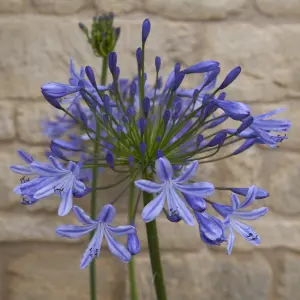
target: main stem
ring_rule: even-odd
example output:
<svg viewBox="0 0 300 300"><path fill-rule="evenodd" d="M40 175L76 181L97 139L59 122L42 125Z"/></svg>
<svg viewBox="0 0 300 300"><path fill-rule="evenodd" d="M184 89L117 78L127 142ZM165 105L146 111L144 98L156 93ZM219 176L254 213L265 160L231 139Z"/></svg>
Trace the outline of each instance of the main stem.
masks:
<svg viewBox="0 0 300 300"><path fill-rule="evenodd" d="M96 124L96 133L94 149L94 161L92 171L92 181L91 204L91 218L94 219L96 218L97 208L96 202L97 198L97 186L98 170L97 159L99 151L99 147L100 145L98 141L99 141L100 133L100 125L97 121ZM92 300L96 300L97 296L96 295L96 273L95 258L90 264L90 299ZM107 57L103 57L102 67L101 80L101 85L105 85L107 77L107 66L108 62ZM91 233L90 238L91 239L93 235L93 233Z"/></svg>
<svg viewBox="0 0 300 300"><path fill-rule="evenodd" d="M167 298L164 281L163 272L160 256L159 243L156 221L155 220L145 224L146 226L147 236L148 242L148 246L150 259L152 271L153 281L155 287L156 295L156 300L167 300ZM144 206L148 204L152 200L152 196L145 192L143 194Z"/></svg>
<svg viewBox="0 0 300 300"><path fill-rule="evenodd" d="M134 257L135 256L132 256L130 261L129 264L129 274L130 294L130 299L133 300L137 300L138 298L135 277ZM130 187L129 203L128 218L128 223L130 224L132 222L134 213L135 205L135 187L134 182L131 182Z"/></svg>

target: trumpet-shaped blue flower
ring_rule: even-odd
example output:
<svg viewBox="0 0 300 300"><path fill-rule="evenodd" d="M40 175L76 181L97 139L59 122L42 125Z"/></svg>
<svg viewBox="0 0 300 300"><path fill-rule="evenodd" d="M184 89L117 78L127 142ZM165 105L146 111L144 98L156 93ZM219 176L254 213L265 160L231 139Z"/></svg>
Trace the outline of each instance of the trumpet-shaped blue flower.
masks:
<svg viewBox="0 0 300 300"><path fill-rule="evenodd" d="M279 135L279 133L286 132L291 128L291 122L287 120L273 119L267 119L270 117L284 110L284 108L279 108L281 109L276 109L267 113L263 114L253 117L253 121L251 125L245 130L237 135L244 138L259 138L259 142L267 145L272 148L277 146L277 144L281 142L288 137L284 135ZM228 129L227 132L235 134L236 130L234 129ZM277 133L272 135L272 132Z"/></svg>
<svg viewBox="0 0 300 300"><path fill-rule="evenodd" d="M86 187L84 183L78 180L80 173L80 165L70 161L65 168L55 157L49 156L50 163L47 163L34 161L30 163L30 168L38 177L30 181L22 183L13 190L18 194L31 197L36 200L55 194L60 195L61 200L58 211L58 215L63 216L67 214L71 209L73 205L72 196L73 192L81 194L85 191Z"/></svg>
<svg viewBox="0 0 300 300"><path fill-rule="evenodd" d="M76 216L78 221L84 225L61 225L56 230L57 235L73 239L81 238L94 230L93 236L89 243L87 248L83 254L80 264L80 268L83 269L87 267L93 259L99 257L101 245L104 237L105 238L110 252L124 262L129 262L131 258L131 255L127 248L115 239L114 236L122 236L132 234L136 231L135 227L130 225L120 226L115 227L111 225L116 213L116 209L112 205L108 204L102 207L102 209L96 219L97 220L93 220L79 207L74 205L73 211Z"/></svg>
<svg viewBox="0 0 300 300"><path fill-rule="evenodd" d="M221 215L225 218L224 223L226 230L227 228L228 236L227 253L231 254L234 243L235 237L233 231L234 230L250 243L254 245L260 245L260 237L252 227L238 220L238 219L247 220L255 220L267 213L268 209L267 207L263 207L249 211L242 211L242 209L246 208L252 204L256 197L257 189L255 186L251 186L248 190L244 201L241 204L238 197L235 193L232 193L231 200L231 206L216 203L212 203L213 208Z"/></svg>
<svg viewBox="0 0 300 300"><path fill-rule="evenodd" d="M161 183L157 183L149 180L139 180L135 182L136 187L148 193L158 193L158 195L149 203L145 206L142 212L142 217L145 222L149 222L155 219L160 214L164 207L165 200L167 200L168 208L168 215L177 215L189 225L194 225L193 215L179 195L178 192L193 196L202 197L210 196L214 191L214 185L208 182L203 182L184 184L194 176L198 166L198 162L194 161L185 168L177 178L173 178L173 169L171 164L167 158L161 157L155 161L155 171Z"/></svg>

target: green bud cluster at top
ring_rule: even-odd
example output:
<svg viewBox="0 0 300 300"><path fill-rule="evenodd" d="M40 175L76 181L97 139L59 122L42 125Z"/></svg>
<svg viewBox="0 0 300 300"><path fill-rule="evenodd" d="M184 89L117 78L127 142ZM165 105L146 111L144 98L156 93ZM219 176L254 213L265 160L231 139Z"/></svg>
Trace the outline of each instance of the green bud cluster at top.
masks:
<svg viewBox="0 0 300 300"><path fill-rule="evenodd" d="M106 14L99 16L94 16L90 32L84 24L80 23L79 24L80 29L84 32L86 36L88 41L92 48L94 53L98 57L105 57L114 50L116 44L120 34L120 28L113 27L113 23L114 17L113 13L108 13L110 14Z"/></svg>

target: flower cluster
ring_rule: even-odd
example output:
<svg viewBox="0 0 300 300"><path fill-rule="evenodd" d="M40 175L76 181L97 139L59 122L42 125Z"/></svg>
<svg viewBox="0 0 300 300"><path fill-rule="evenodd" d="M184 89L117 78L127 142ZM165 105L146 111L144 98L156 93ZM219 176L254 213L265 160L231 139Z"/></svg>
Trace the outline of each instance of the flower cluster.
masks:
<svg viewBox="0 0 300 300"><path fill-rule="evenodd" d="M178 62L163 84L160 74L161 58L156 56L155 63L156 74L154 84L149 82L144 63L146 43L152 25L148 19L142 24L142 44L136 51L137 75L131 79L121 78L117 54L112 51L120 33L120 29L112 27L111 16L107 16L103 19L95 18L91 36L84 25L79 25L86 34L95 52L103 57L104 75L107 66L111 74L111 82L107 85L103 76L99 85L90 66L82 67L78 72L71 58L69 84L50 82L42 86L42 93L47 101L60 112L55 120L43 120L44 133L51 138L50 150L46 154L48 162L39 162L26 152L19 150L19 155L27 165L13 165L11 170L24 176L14 191L22 196L22 204L31 205L44 198L54 194L62 199L57 212L61 216L68 214L72 209L81 225L62 225L55 230L60 237L79 238L93 231L93 237L83 255L80 266L84 269L94 258L99 256L101 244L104 236L112 254L127 262L140 250L135 221L140 195L134 201L130 225L112 227L111 223L115 215L114 203L120 199L112 199L103 206L98 216L92 220L79 206L73 206L73 198L80 198L94 191L105 187L91 185L98 173L108 168L124 176L119 182L105 188L111 188L123 181L129 180L129 185L145 193L153 194L153 199L144 206L141 216L145 223L155 220L163 211L169 222L184 222L188 225L199 225L200 239L208 245L220 245L226 242L228 255L232 252L235 231L252 244L258 245L261 239L251 226L240 220L254 220L266 214L267 208L244 210L257 200L268 197L268 192L253 185L249 187L217 187L209 182L198 182L192 181L199 165L234 156L240 154L256 144L264 144L273 148L285 139L291 124L288 120L269 119L283 109L279 109L253 117L247 104L229 100L223 90L235 81L241 71L240 67L233 68L219 85L216 80L220 72L220 63L212 60L197 63L183 70ZM211 201L209 197L221 190L231 191L231 206ZM183 82L188 74L199 74L200 84L192 89L183 88ZM237 122L236 128L225 128L227 118ZM127 246L122 245L114 236L127 236ZM214 215L207 212L208 205L214 209ZM106 34L95 34L104 29ZM238 195L245 199L241 203ZM225 150L234 148L231 152Z"/></svg>

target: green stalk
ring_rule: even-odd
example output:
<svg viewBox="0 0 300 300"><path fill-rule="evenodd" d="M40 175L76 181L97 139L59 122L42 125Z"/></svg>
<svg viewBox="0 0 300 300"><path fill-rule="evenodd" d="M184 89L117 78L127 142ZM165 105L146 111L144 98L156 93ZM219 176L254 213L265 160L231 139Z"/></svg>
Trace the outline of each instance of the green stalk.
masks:
<svg viewBox="0 0 300 300"><path fill-rule="evenodd" d="M130 293L130 299L133 300L137 300L138 298L136 283L135 278L135 277L134 256L132 256L130 261L129 264L129 273ZM135 207L135 201L134 203L135 197L135 187L134 182L131 182L130 185L129 205L128 216L128 221L129 225L133 220L133 218Z"/></svg>
<svg viewBox="0 0 300 300"><path fill-rule="evenodd" d="M146 224L146 226L148 245L149 253L152 271L153 281L156 293L156 300L167 300L166 290L164 282L163 271L160 257L159 242L158 234L157 230L156 221L154 220ZM143 195L144 207L152 200L152 195L145 192L144 191ZM147 178L144 175L143 178Z"/></svg>
<svg viewBox="0 0 300 300"><path fill-rule="evenodd" d="M91 218L94 219L96 218L97 210L96 199L97 201L97 192L96 187L97 189L98 168L97 164L98 160L97 158L99 151L99 147L100 145L98 141L99 141L100 133L100 125L97 121L96 124L96 132L94 148L94 165L92 169L92 176L93 180L92 181L91 204ZM96 273L95 258L91 263L89 268L90 274L90 298L91 300L95 300L97 299L96 292ZM101 85L105 85L107 77L107 71L108 61L107 57L103 57L102 67L101 80ZM91 239L93 235L93 233L91 233L90 238Z"/></svg>

